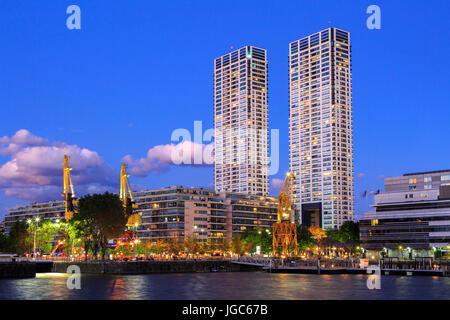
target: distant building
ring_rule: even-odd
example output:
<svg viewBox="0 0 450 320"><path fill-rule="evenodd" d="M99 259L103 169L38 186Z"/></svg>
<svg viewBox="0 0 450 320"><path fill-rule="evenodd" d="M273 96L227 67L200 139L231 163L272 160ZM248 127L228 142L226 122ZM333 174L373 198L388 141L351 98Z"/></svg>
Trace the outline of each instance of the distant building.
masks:
<svg viewBox="0 0 450 320"><path fill-rule="evenodd" d="M137 192L133 194L139 210L143 216L143 223L137 232L140 238L152 240L175 238L182 239L190 237L205 241L209 239L228 239L247 230L251 230L256 228L269 229L277 220L277 198L233 193L218 192L195 188L172 187L161 189Z"/></svg>
<svg viewBox="0 0 450 320"><path fill-rule="evenodd" d="M51 202L39 203L35 203L22 206L18 206L10 210L9 209L9 214L5 216L4 223L5 232L8 233L15 222L20 220L33 218L48 219L55 221L58 219L64 219L65 208L64 201L49 201Z"/></svg>
<svg viewBox="0 0 450 320"><path fill-rule="evenodd" d="M447 257L450 247L450 170L438 171L406 174L400 177L385 178L385 192L378 194L374 196L374 211L365 213L364 217L360 221L362 247L373 254L379 254L383 252L389 256L393 256L405 258L413 258L421 256L431 256L437 251Z"/></svg>
<svg viewBox="0 0 450 320"><path fill-rule="evenodd" d="M215 165L214 174L215 190L219 192L236 192L257 195L268 195L268 66L266 50L251 46L245 46L215 59L214 66L214 95Z"/></svg>
<svg viewBox="0 0 450 320"><path fill-rule="evenodd" d="M351 41L349 32L336 28L329 28L292 42L289 46L289 118L290 170L295 172L294 193L296 205L295 220L306 226L319 226L325 229L339 228L344 222L353 220L354 209L353 182L353 145Z"/></svg>
<svg viewBox="0 0 450 320"><path fill-rule="evenodd" d="M137 211L142 213L142 226L136 231L141 239L154 240L174 238L179 240L190 237L205 241L209 239L230 239L237 234L256 228L269 229L277 220L277 212L278 200L274 197L250 195L245 194L218 192L196 188L187 188L175 186L161 189L133 192L133 196L138 207ZM50 219L54 221L58 219L64 219L64 213L65 209L63 200L54 202L38 203L12 208L4 220L6 232L19 220L33 218Z"/></svg>

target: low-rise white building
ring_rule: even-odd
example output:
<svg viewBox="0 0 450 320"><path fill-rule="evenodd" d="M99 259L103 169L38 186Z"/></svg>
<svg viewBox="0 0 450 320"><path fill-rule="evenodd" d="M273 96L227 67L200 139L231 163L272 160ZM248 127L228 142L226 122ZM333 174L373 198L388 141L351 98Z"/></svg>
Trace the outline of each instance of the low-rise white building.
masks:
<svg viewBox="0 0 450 320"><path fill-rule="evenodd" d="M373 207L374 211L367 212L360 221L362 247L366 249L373 254L377 254L407 258L430 256L447 256L450 249L450 170L408 174L399 177L385 178L385 192L375 195Z"/></svg>

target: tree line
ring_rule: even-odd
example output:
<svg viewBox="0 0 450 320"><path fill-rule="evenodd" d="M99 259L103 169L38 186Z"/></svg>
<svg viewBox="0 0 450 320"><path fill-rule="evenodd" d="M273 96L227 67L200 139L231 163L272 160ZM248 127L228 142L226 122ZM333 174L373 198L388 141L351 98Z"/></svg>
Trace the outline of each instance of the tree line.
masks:
<svg viewBox="0 0 450 320"><path fill-rule="evenodd" d="M62 220L55 223L45 219L38 221L32 219L16 221L8 235L0 234L0 252L8 252L20 255L33 252L34 248L41 254L51 252L56 241L65 241L61 251L67 254L86 252L85 257L105 259L106 255L115 253L124 256L135 255L158 254L179 255L194 257L205 254L232 253L239 255L247 253L255 253L259 246L261 254L272 254L272 229L262 229L248 230L230 240L226 239L216 239L203 242L190 236L183 240L177 239L150 241L143 241L132 247L124 246L115 251L108 245L108 240L120 238L126 230L127 219L132 215L131 203L124 209L122 202L117 195L106 192L101 194L86 195L78 200L78 211L69 222ZM325 231L317 227L307 228L301 225L297 226L298 252L306 252L312 248L323 248L324 251L333 247L353 251L359 243L359 223L347 221L338 229Z"/></svg>

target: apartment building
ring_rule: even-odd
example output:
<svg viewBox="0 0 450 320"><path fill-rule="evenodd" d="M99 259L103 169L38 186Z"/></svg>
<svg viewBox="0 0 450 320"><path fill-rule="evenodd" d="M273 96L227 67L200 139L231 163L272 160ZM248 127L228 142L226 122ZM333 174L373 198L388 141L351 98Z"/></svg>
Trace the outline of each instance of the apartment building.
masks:
<svg viewBox="0 0 450 320"><path fill-rule="evenodd" d="M289 118L290 170L297 174L294 185L295 207L295 220L307 226L315 225L327 229L337 228L346 221L353 220L354 208L353 173L352 75L350 32L336 28L329 28L289 43Z"/></svg>
<svg viewBox="0 0 450 320"><path fill-rule="evenodd" d="M132 193L138 207L138 211L142 213L143 221L142 225L137 231L139 238L153 240L174 238L181 239L191 237L204 241L218 239L230 239L246 230L270 228L277 219L277 199L273 197L268 197L234 193L219 192L196 188L187 188L175 186L156 190L150 190Z"/></svg>
<svg viewBox="0 0 450 320"><path fill-rule="evenodd" d="M18 206L10 210L8 214L3 221L4 225L5 232L8 233L16 221L32 219L36 218L43 219L49 219L53 221L60 220L64 219L65 208L64 201L50 201L50 202L27 204L29 205Z"/></svg>
<svg viewBox="0 0 450 320"><path fill-rule="evenodd" d="M215 137L215 165L214 174L215 190L219 192L233 192L264 196L268 194L268 67L266 50L251 46L245 46L215 59L214 66L214 115Z"/></svg>

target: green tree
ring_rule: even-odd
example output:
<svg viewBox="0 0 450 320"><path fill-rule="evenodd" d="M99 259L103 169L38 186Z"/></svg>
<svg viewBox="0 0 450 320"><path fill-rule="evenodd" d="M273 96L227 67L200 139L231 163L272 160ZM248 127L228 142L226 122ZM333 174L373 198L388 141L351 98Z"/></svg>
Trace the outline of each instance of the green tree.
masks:
<svg viewBox="0 0 450 320"><path fill-rule="evenodd" d="M52 250L52 243L55 238L59 227L50 220L46 219L41 221L38 225L30 224L28 228L29 228L29 233L31 237L33 237L32 241L34 240L34 228L37 227L36 234L36 250L45 253L50 253Z"/></svg>
<svg viewBox="0 0 450 320"><path fill-rule="evenodd" d="M306 226L302 225L298 225L297 228L297 238L298 246L299 250L303 251L314 246L314 239L312 234Z"/></svg>
<svg viewBox="0 0 450 320"><path fill-rule="evenodd" d="M359 222L347 221L343 223L339 229L340 239L335 239L344 242L350 240L359 242L360 240L360 233Z"/></svg>
<svg viewBox="0 0 450 320"><path fill-rule="evenodd" d="M85 247L86 252L91 251L95 258L100 252L103 260L106 254L108 240L118 238L123 234L126 229L126 224L129 214L125 214L123 209L122 202L118 195L107 193L88 195L80 198L78 202L78 212L71 221L79 238L84 239Z"/></svg>
<svg viewBox="0 0 450 320"><path fill-rule="evenodd" d="M146 253L146 247L144 243L141 243L135 246L133 251L138 254L141 255L147 254Z"/></svg>
<svg viewBox="0 0 450 320"><path fill-rule="evenodd" d="M65 242L63 248L63 252L68 255L74 254L81 243L81 239L77 237L78 235L77 229L75 228L74 224L76 220L73 222L60 222L56 224L57 231L56 232L56 238L59 240L64 240Z"/></svg>
<svg viewBox="0 0 450 320"><path fill-rule="evenodd" d="M341 241L341 234L340 230L336 229L328 229L330 230L326 230L326 237L332 239L339 241Z"/></svg>
<svg viewBox="0 0 450 320"><path fill-rule="evenodd" d="M0 252L8 252L9 250L9 239L7 235L2 232L0 232Z"/></svg>
<svg viewBox="0 0 450 320"><path fill-rule="evenodd" d="M241 240L244 245L245 251L252 252L256 252L256 247L259 246L261 247L261 253L268 253L272 252L273 248L272 233L269 229L255 229L253 230L246 230L241 236Z"/></svg>
<svg viewBox="0 0 450 320"><path fill-rule="evenodd" d="M16 221L12 227L9 233L9 249L14 253L19 255L23 255L24 253L31 252L33 249L32 235L30 233L28 223L24 220Z"/></svg>
<svg viewBox="0 0 450 320"><path fill-rule="evenodd" d="M170 239L166 241L167 243L167 248L169 252L175 255L177 255L182 251L183 247L181 243L176 239Z"/></svg>
<svg viewBox="0 0 450 320"><path fill-rule="evenodd" d="M226 239L219 239L216 243L215 245L217 250L223 252L221 253L225 255L228 251L229 252L231 248L231 244L230 240Z"/></svg>
<svg viewBox="0 0 450 320"><path fill-rule="evenodd" d="M189 255L193 255L194 257L203 250L203 246L202 245L196 238L192 237L188 237L183 241L183 245L184 252L188 254Z"/></svg>
<svg viewBox="0 0 450 320"><path fill-rule="evenodd" d="M232 238L231 246L232 252L238 255L243 255L245 252L245 246L242 240L241 239L241 235L237 235Z"/></svg>

